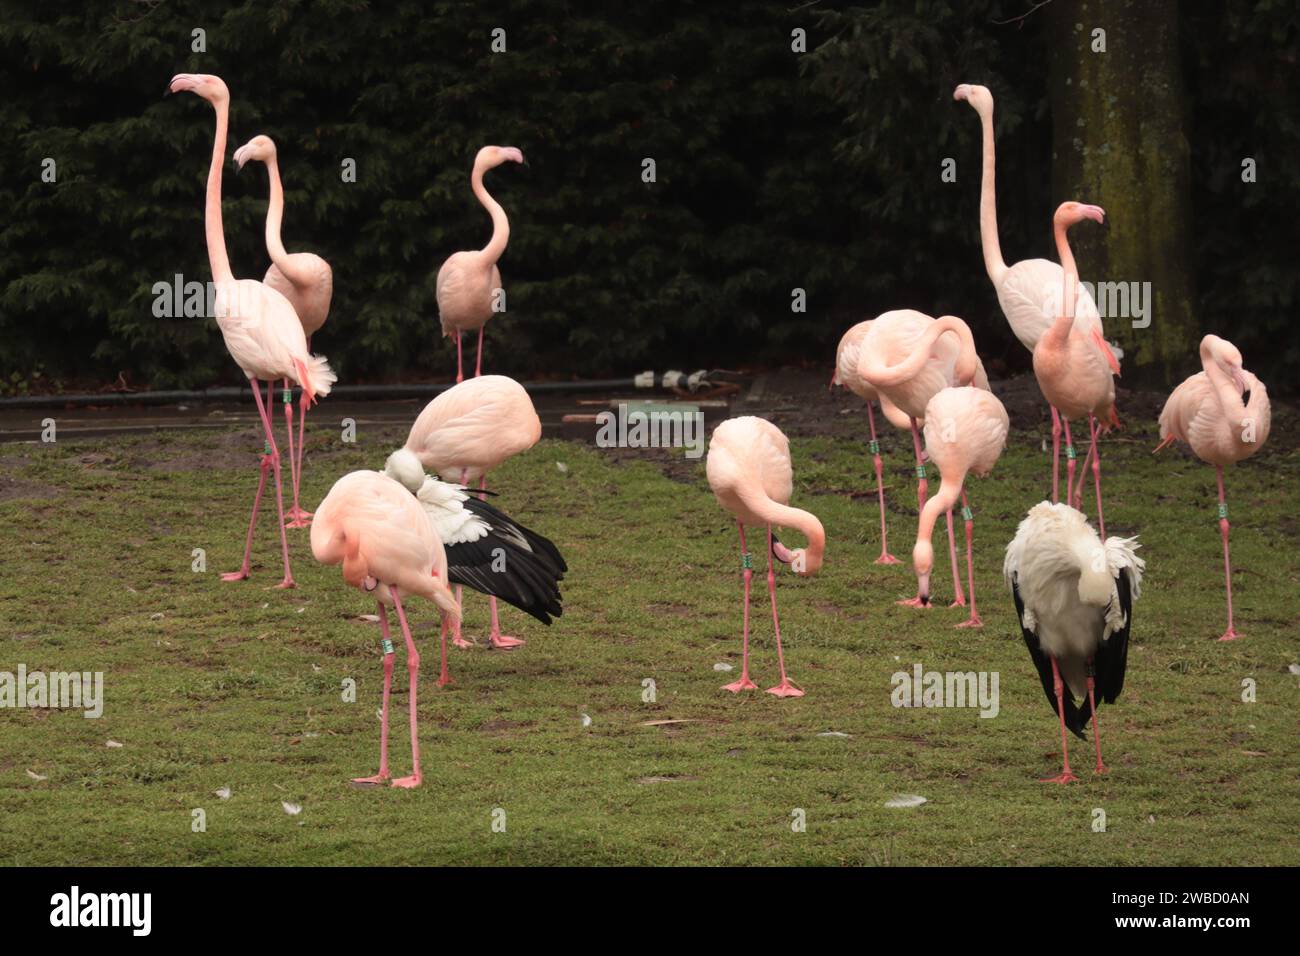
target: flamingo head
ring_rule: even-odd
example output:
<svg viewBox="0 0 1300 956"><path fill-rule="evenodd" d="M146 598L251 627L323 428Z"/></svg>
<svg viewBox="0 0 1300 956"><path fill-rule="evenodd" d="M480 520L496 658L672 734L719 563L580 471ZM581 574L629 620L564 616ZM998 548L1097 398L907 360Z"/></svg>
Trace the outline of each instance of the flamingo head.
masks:
<svg viewBox="0 0 1300 956"><path fill-rule="evenodd" d="M496 167L506 162L514 162L522 164L525 162L522 152L516 147L488 145L481 148L476 156L474 165L476 169L485 171Z"/></svg>
<svg viewBox="0 0 1300 956"><path fill-rule="evenodd" d="M251 160L265 163L276 158L276 146L272 139L265 135L257 135L235 151L232 157L240 170L247 162Z"/></svg>
<svg viewBox="0 0 1300 956"><path fill-rule="evenodd" d="M191 92L202 97L215 105L224 102L228 103L230 98L229 90L224 82L220 77L209 74L183 74L174 75L167 88L167 93Z"/></svg>
<svg viewBox="0 0 1300 956"><path fill-rule="evenodd" d="M1201 346L1202 353L1208 351L1215 362L1233 382L1238 391L1244 395L1248 389L1243 367L1243 358L1238 348L1230 342L1218 336L1211 334L1204 337Z"/></svg>
<svg viewBox="0 0 1300 956"><path fill-rule="evenodd" d="M1100 224L1104 223L1105 210L1100 206L1084 204L1074 201L1066 201L1059 206L1054 216L1054 223L1067 227L1085 219L1089 219Z"/></svg>
<svg viewBox="0 0 1300 956"><path fill-rule="evenodd" d="M953 100L958 101L966 101L981 115L986 111L991 111L993 106L993 96L986 86L971 84L961 84L956 87L953 93Z"/></svg>
<svg viewBox="0 0 1300 956"><path fill-rule="evenodd" d="M913 551L913 566L918 580L918 594L923 605L929 603L930 593L930 578L933 565L933 549L929 540L918 540Z"/></svg>

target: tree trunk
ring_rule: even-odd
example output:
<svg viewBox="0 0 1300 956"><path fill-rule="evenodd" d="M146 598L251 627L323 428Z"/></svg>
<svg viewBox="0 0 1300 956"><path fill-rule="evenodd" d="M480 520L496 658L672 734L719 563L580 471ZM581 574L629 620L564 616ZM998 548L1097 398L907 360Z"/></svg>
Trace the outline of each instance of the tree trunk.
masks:
<svg viewBox="0 0 1300 956"><path fill-rule="evenodd" d="M1083 280L1122 284L1096 287L1108 339L1117 340L1124 349L1124 384L1168 387L1193 363L1199 334L1193 306L1189 147L1184 130L1185 109L1178 42L1177 0L1057 0L1047 7L1049 41L1052 45L1050 92L1053 117L1053 188L1055 202L1071 199L1102 205L1108 214L1105 229L1076 229L1071 232ZM1145 318L1136 314L1134 292L1140 293Z"/></svg>

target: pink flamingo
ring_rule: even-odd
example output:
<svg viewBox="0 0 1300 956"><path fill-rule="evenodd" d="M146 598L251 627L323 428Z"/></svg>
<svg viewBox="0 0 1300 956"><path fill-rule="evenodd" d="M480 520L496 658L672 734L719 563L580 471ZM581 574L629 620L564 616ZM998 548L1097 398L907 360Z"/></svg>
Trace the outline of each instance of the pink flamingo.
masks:
<svg viewBox="0 0 1300 956"><path fill-rule="evenodd" d="M1229 342L1211 333L1202 339L1199 350L1203 371L1190 376L1170 394L1159 418L1161 441L1157 451L1176 441L1186 442L1201 460L1215 467L1218 492L1218 516L1223 548L1228 625L1220 641L1229 641L1240 637L1234 627L1229 547L1229 526L1224 483L1224 466L1250 457L1268 440L1271 424L1271 408L1265 385L1252 373L1244 369L1241 352Z"/></svg>
<svg viewBox="0 0 1300 956"><path fill-rule="evenodd" d="M1125 675L1134 601L1139 597L1145 562L1137 556L1137 538L1100 538L1082 513L1066 504L1042 502L1030 510L1007 549L1003 571L1016 607L1024 639L1048 699L1059 717L1063 759L1063 772L1042 782L1065 784L1077 780L1068 763L1067 728L1082 739L1090 715L1093 721L1097 773L1104 773L1096 699L1113 704L1121 693Z"/></svg>
<svg viewBox="0 0 1300 956"><path fill-rule="evenodd" d="M998 233L995 188L995 141L993 125L994 99L986 86L962 84L954 89L954 100L968 102L980 118L982 130L982 169L980 203L980 235L986 271L993 284L1002 310L1015 336L1032 353L1039 340L1059 314L1059 296L1064 282L1063 267L1046 259L1023 260L1008 266L1002 257ZM1086 290L1078 289L1076 328L1095 344L1115 374L1120 374L1119 360L1123 355L1121 350L1105 341L1101 318L1095 303ZM1060 440L1062 432L1059 410L1052 406L1053 460L1053 501L1058 498Z"/></svg>
<svg viewBox="0 0 1300 956"><path fill-rule="evenodd" d="M490 214L493 226L492 238L482 250L456 252L445 261L437 274L436 293L443 335L455 335L458 362L457 383L463 382L461 333L478 331L478 347L475 376L481 375L483 328L494 312L502 309L496 302L502 283L497 263L508 243L510 228L504 208L490 196L483 183L484 173L508 161L524 163L522 152L514 147L485 146L476 154L471 179L473 192Z"/></svg>
<svg viewBox="0 0 1300 956"><path fill-rule="evenodd" d="M1099 530L1104 540L1105 529L1101 492L1097 417L1102 416L1110 424L1119 424L1115 409L1115 391L1112 370L1101 353L1077 326L1075 290L1078 284L1075 261L1068 243L1067 231L1070 226L1085 219L1104 223L1104 209L1067 200L1054 214L1054 233L1063 268L1063 287L1064 307L1055 321L1040 337L1033 351L1033 368L1041 391L1063 421L1067 452L1067 503L1071 503L1076 458L1070 430L1070 420L1087 416L1091 442L1084 469L1090 459L1094 479ZM1084 479L1080 476L1080 496ZM1053 501L1058 493L1054 486Z"/></svg>
<svg viewBox="0 0 1300 956"><path fill-rule="evenodd" d="M281 238L284 195L278 168L276 145L268 136L258 135L237 150L233 157L240 170L250 159L264 163L268 170L270 190L265 230L266 246L272 262L262 281L289 300L303 328L309 351L313 334L321 328L328 317L332 295L332 269L325 260L313 253L286 254ZM296 459L294 450L291 394L286 379L283 396L284 414L289 437L289 450L294 499L288 527L307 527L312 514L303 510L299 503L306 405L301 409Z"/></svg>
<svg viewBox="0 0 1300 956"><path fill-rule="evenodd" d="M211 103L217 116L214 144L206 190L205 229L208 255L215 288L215 317L228 350L249 380L265 434L265 447L247 535L243 561L240 570L222 575L224 581L247 579L250 572L251 547L259 506L270 468L274 474L285 577L277 587L294 588L285 533L280 458L274 439L269 409L273 381L284 378L301 386L304 411L316 397L327 395L337 378L324 357L310 354L303 329L291 304L281 293L257 280L236 280L230 266L224 238L221 208L221 187L230 100L228 88L218 76L200 74L178 74L169 83L169 92L191 91ZM267 380L267 403L262 402L259 380Z"/></svg>
<svg viewBox="0 0 1300 956"><path fill-rule="evenodd" d="M412 788L422 783L417 730L417 680L420 660L404 610L401 594L419 594L434 602L441 612L444 634L447 621L459 618L459 607L447 584L447 561L443 546L416 499L400 484L374 471L356 471L339 478L317 509L310 533L313 556L323 564L341 564L344 582L376 597L381 628L384 676L382 699L381 756L378 774L354 779L353 783L376 785L390 782L393 787ZM394 607L406 646L409 677L409 715L413 771L410 776L390 780L388 761L389 704L395 655L389 632L387 604Z"/></svg>
<svg viewBox="0 0 1300 956"><path fill-rule="evenodd" d="M871 403L878 400L888 421L897 428L910 429L910 419L900 410L887 401L867 382L859 375L857 370L862 342L871 330L872 320L867 320L856 324L844 333L837 348L836 370L832 378L832 385L841 384L864 400L868 413L870 436L869 449L873 457L876 479L881 525L881 553L874 563L888 565L901 563L896 557L889 553L887 543L886 514L883 490L883 467Z"/></svg>
<svg viewBox="0 0 1300 956"><path fill-rule="evenodd" d="M541 438L541 424L527 391L517 382L505 376L489 375L469 379L441 393L423 409L411 429L404 447L389 455L384 471L412 491L422 487L425 468L447 480L465 485L477 478L482 498L488 472L513 456L530 448ZM526 642L500 633L496 596L490 596L491 621L490 646L500 649L512 649ZM472 644L461 637L459 621L454 623L454 644L465 649ZM455 595L459 603L462 589L458 584Z"/></svg>
<svg viewBox="0 0 1300 956"><path fill-rule="evenodd" d="M707 481L721 506L735 516L739 530L744 584L741 677L722 689L735 692L757 688L748 673L749 596L753 569L745 538L745 525L767 526L768 582L781 682L766 691L778 697L802 697L805 692L790 681L785 670L776 599L773 557L791 566L796 574L810 577L822 566L826 536L820 521L810 513L788 506L792 490L792 467L788 439L776 426L761 418L748 416L730 419L718 425L711 436L706 463ZM790 551L773 537L772 524L795 528L807 538L807 547Z"/></svg>
<svg viewBox="0 0 1300 956"><path fill-rule="evenodd" d="M924 431L926 450L940 472L940 488L922 509L913 554L913 566L918 578L918 593L922 606L928 606L930 574L933 564L932 531L940 513L949 514L957 499L961 497L965 531L970 617L956 627L983 627L977 612L973 571L973 517L964 485L969 472L983 478L990 473L1005 446L1010 421L1003 404L989 391L970 386L944 388L926 406Z"/></svg>
<svg viewBox="0 0 1300 956"><path fill-rule="evenodd" d="M873 323L862 343L858 369L859 376L910 419L918 479L918 512L925 508L928 489L922 450L920 428L929 401L943 388L972 383L987 391L988 383L968 326L957 317L947 316L935 319L913 310L898 310L882 314ZM965 606L957 560L952 513L946 515L955 598L952 607ZM918 592L917 596L899 603L909 606L929 607L929 601Z"/></svg>

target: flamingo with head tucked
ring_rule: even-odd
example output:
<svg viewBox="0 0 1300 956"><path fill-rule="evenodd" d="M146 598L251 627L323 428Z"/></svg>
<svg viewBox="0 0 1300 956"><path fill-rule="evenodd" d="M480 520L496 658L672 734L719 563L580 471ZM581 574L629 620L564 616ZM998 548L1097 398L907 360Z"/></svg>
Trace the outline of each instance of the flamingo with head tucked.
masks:
<svg viewBox="0 0 1300 956"><path fill-rule="evenodd" d="M272 262L263 279L264 284L278 291L290 302L302 326L309 350L312 335L322 327L328 316L332 297L332 269L326 261L314 253L287 253L281 240L284 194L279 172L276 145L269 136L258 135L236 150L233 157L240 170L250 160L262 162L267 167L269 178L269 200L265 228L265 243ZM288 383L284 380L284 412L289 438L289 451L294 500L289 513L289 527L307 527L312 514L303 510L299 503L306 408L305 400L299 416L299 432L296 458L293 437L293 414Z"/></svg>
<svg viewBox="0 0 1300 956"><path fill-rule="evenodd" d="M336 377L324 357L309 353L303 328L290 302L279 292L258 280L235 280L225 245L221 208L222 169L226 146L230 96L226 84L217 76L201 74L179 74L170 81L169 92L192 92L208 101L216 112L216 129L205 199L205 237L215 292L215 317L228 350L249 380L265 434L265 451L260 464L260 476L249 525L243 562L238 571L222 575L224 581L240 580L249 577L251 549L259 505L270 469L274 472L284 572L280 587L293 587L285 530L279 451L274 440L269 408L273 381L285 379L300 385L304 410L316 397L327 395ZM267 380L267 404L263 403L258 380Z"/></svg>
<svg viewBox="0 0 1300 956"><path fill-rule="evenodd" d="M883 464L876 432L872 402L878 401L888 421L896 427L906 430L910 428L910 419L900 410L878 394L876 390L858 374L858 365L862 343L872 327L872 320L867 320L856 324L844 333L837 348L835 372L832 377L832 386L838 384L846 387L864 400L868 414L870 437L869 449L873 457L881 524L881 553L874 563L881 564L899 564L899 560L888 551L885 507L883 487Z"/></svg>
<svg viewBox="0 0 1300 956"><path fill-rule="evenodd" d="M312 554L322 564L341 564L344 582L376 597L381 628L384 673L380 766L377 775L354 779L353 783L411 788L419 786L422 780L417 731L417 695L420 658L406 616L401 595L419 594L434 602L441 612L444 634L447 621L459 618L460 609L447 584L447 560L443 546L417 499L397 482L375 471L356 471L339 478L318 508L311 529ZM409 717L413 771L408 777L391 779L388 764L389 707L394 658L386 606L393 605L406 646L409 677Z"/></svg>
<svg viewBox="0 0 1300 956"><path fill-rule="evenodd" d="M738 680L722 688L732 692L757 689L748 672L749 597L753 568L745 537L745 525L767 527L768 580L780 676L780 682L766 691L778 697L803 697L804 691L788 679L785 669L776 599L773 558L790 565L795 573L805 577L817 573L823 562L826 535L820 522L813 514L788 506L792 491L792 466L788 439L776 426L762 418L747 416L725 420L712 432L706 462L707 480L719 503L736 518L740 539L744 593L742 609L742 674ZM791 551L773 537L773 524L797 529L807 540L807 547Z"/></svg>
<svg viewBox="0 0 1300 956"><path fill-rule="evenodd" d="M980 200L980 235L986 271L994 287L1002 310L1015 336L1031 353L1060 311L1060 296L1064 280L1063 267L1046 259L1023 260L1008 266L1001 254L997 223L995 175L994 99L987 87L973 84L961 84L954 89L954 100L968 102L980 118L982 130L982 170ZM1123 352L1105 341L1100 314L1091 296L1084 289L1078 289L1076 329L1094 343L1116 375ZM1059 497L1059 456L1062 427L1058 410L1052 406L1053 460L1053 501Z"/></svg>
<svg viewBox="0 0 1300 956"><path fill-rule="evenodd" d="M946 315L937 320L913 310L898 310L885 313L875 319L862 344L858 367L859 376L910 419L918 479L918 512L925 508L928 490L921 442L920 423L924 420L928 402L945 387L971 384L987 391L988 383L968 326L958 318ZM954 606L965 606L957 559L952 515L950 509L946 516L954 590ZM899 603L917 607L930 607L929 600L918 591L917 597Z"/></svg>
<svg viewBox="0 0 1300 956"><path fill-rule="evenodd" d="M478 331L478 343L475 376L480 376L484 326L497 309L502 284L497 262L507 246L510 230L509 221L503 208L486 190L482 179L486 172L506 162L524 163L523 153L515 147L484 146L477 154L473 166L471 180L473 192L490 214L494 231L488 243L482 250L456 252L445 261L437 274L436 293L443 336L454 335L457 349L457 383L463 382L462 333Z"/></svg>
<svg viewBox="0 0 1300 956"><path fill-rule="evenodd" d="M1067 200L1054 215L1054 233L1063 268L1063 306L1058 317L1040 337L1033 351L1033 367L1041 392L1062 418L1067 448L1067 503L1076 505L1072 492L1076 458L1070 430L1070 420L1087 416L1090 428L1090 446L1085 465L1090 461L1094 478L1099 531L1104 540L1105 528L1102 504L1098 447L1098 416L1109 425L1119 423L1115 408L1115 390L1112 370L1100 352L1078 327L1076 301L1077 271L1066 233L1070 226L1085 219L1104 223L1104 209Z"/></svg>
<svg viewBox="0 0 1300 956"><path fill-rule="evenodd" d="M1240 637L1234 626L1229 545L1229 529L1223 471L1225 465L1246 459L1259 450L1270 435L1271 409L1266 387L1254 374L1244 369L1241 352L1228 341L1211 334L1202 339L1199 350L1203 371L1190 376L1171 393L1159 418L1161 441L1157 451L1176 441L1186 442L1200 459L1215 467L1218 492L1218 517L1222 540L1227 601L1227 631L1218 639L1228 641Z"/></svg>

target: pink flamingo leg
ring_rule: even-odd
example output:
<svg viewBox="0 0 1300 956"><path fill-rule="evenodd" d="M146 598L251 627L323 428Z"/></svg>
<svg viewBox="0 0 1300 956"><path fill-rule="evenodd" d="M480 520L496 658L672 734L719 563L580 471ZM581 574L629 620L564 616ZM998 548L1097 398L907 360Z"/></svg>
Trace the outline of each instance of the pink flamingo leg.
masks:
<svg viewBox="0 0 1300 956"><path fill-rule="evenodd" d="M1050 406L1052 415L1053 454L1052 475L1052 503L1059 503L1059 471L1060 441L1062 429L1060 416L1058 411L1054 406Z"/></svg>
<svg viewBox="0 0 1300 956"><path fill-rule="evenodd" d="M743 524L738 521L742 556L743 597L742 614L742 674L739 680L723 686L723 689L734 693L744 690L756 689L757 685L750 679L748 671L749 605L752 574L752 559L747 549Z"/></svg>
<svg viewBox="0 0 1300 956"><path fill-rule="evenodd" d="M297 463L293 431L293 410L289 380L285 378L282 383L283 406L289 452L288 456L291 475L291 484L296 487ZM292 520L294 516L292 507L289 514L291 519L290 526L294 526Z"/></svg>
<svg viewBox="0 0 1300 956"><path fill-rule="evenodd" d="M1228 625L1226 632L1218 639L1222 641L1229 641L1237 639L1241 636L1235 631L1233 615L1229 541L1230 524L1228 518L1222 465L1217 465L1216 472L1219 500L1219 523L1222 537L1223 547L1227 604Z"/></svg>
<svg viewBox="0 0 1300 956"><path fill-rule="evenodd" d="M1055 695L1057 700L1057 707L1060 720L1060 727L1063 756L1063 772L1055 777L1043 778L1041 782L1064 784L1077 780L1077 778L1072 772L1069 765L1065 722L1064 718L1063 701L1064 687L1055 656L1051 658L1052 663Z"/></svg>
<svg viewBox="0 0 1300 956"><path fill-rule="evenodd" d="M867 408L871 438L870 449L873 455L873 460L876 478L881 526L881 538L882 548L880 556L876 559L875 563L889 565L901 563L898 559L888 552L887 543L886 516L883 488L883 467L874 422L874 416L871 403L867 402Z"/></svg>
<svg viewBox="0 0 1300 956"><path fill-rule="evenodd" d="M950 607L966 607L966 601L962 589L960 578L959 566L956 553L953 512L949 508L946 513L946 522L955 598Z"/></svg>
<svg viewBox="0 0 1300 956"><path fill-rule="evenodd" d="M1103 763L1101 753L1099 719L1095 699L1095 684L1093 659L1089 658L1087 666L1087 676L1086 680L1088 693L1092 714L1096 753L1096 773L1104 773L1108 770Z"/></svg>
<svg viewBox="0 0 1300 956"><path fill-rule="evenodd" d="M912 418L911 425L918 480L918 511L923 510L928 496L928 485L922 451L920 434L916 419Z"/></svg>
<svg viewBox="0 0 1300 956"><path fill-rule="evenodd" d="M249 577L250 571L251 548L260 502L263 494L271 464L270 454L264 454L261 458L259 467L260 473L259 481L253 504L249 525L246 537L246 543L243 561L239 570L234 572L222 573L221 580L229 582L243 580Z"/></svg>
<svg viewBox="0 0 1300 956"><path fill-rule="evenodd" d="M300 401L299 416L299 429L296 455L293 437L293 415L291 397L290 385L287 378L284 382L284 408L289 447L289 454L293 492L293 504L288 513L290 519L286 526L290 528L309 527L312 514L301 509L299 502L305 418L308 398L304 392Z"/></svg>
<svg viewBox="0 0 1300 956"><path fill-rule="evenodd" d="M1099 451L1098 441L1100 428L1094 416L1090 415L1091 449L1090 447L1091 464L1094 480L1099 531L1101 539L1104 543L1106 536L1101 489ZM1082 476L1080 483L1082 487Z"/></svg>
<svg viewBox="0 0 1300 956"><path fill-rule="evenodd" d="M805 692L788 679L785 668L776 599L774 562L772 546L772 534L770 524L768 530L768 585L771 601L779 668L781 680L779 684L766 690L767 693L780 697L803 697Z"/></svg>
<svg viewBox="0 0 1300 956"><path fill-rule="evenodd" d="M963 486L962 495L962 510L965 528L965 536L967 552L968 588L970 599L970 616L967 620L955 626L959 628L980 628L984 625L977 612L973 571L973 513L969 506L966 493Z"/></svg>
<svg viewBox="0 0 1300 956"><path fill-rule="evenodd" d="M440 675L436 683L440 687L444 687L454 682L449 674L447 652L447 642L448 624L446 616L443 616L441 624L440 642L441 654L441 660Z"/></svg>
<svg viewBox="0 0 1300 956"><path fill-rule="evenodd" d="M254 387L253 392L266 433L266 439L270 452L272 468L274 473L277 507L279 519L278 523L282 546L282 554L284 565L284 578L275 588L292 588L296 586L291 573L285 528L282 487L279 451L274 441L270 415L261 397L260 390ZM268 404L270 399L271 383L268 382Z"/></svg>
<svg viewBox="0 0 1300 956"><path fill-rule="evenodd" d="M413 771L410 776L391 780L392 787L407 788L419 787L422 780L419 753L417 723L418 674L420 658L405 616L397 588L390 585L390 591L406 645L409 677L409 716Z"/></svg>
<svg viewBox="0 0 1300 956"><path fill-rule="evenodd" d="M472 642L463 638L461 631L461 620L454 620L452 625L453 637L453 644L459 648L467 649L475 645ZM456 585L455 595L458 606L463 608L462 597L462 585ZM460 484L465 487L468 472L467 468L463 468ZM458 350L459 348L459 333L457 333Z"/></svg>
<svg viewBox="0 0 1300 956"><path fill-rule="evenodd" d="M1082 512L1082 494L1083 488L1089 473L1089 468L1092 458L1094 449L1091 443L1090 443L1079 471L1079 478L1073 493L1071 500L1072 506Z"/></svg>
<svg viewBox="0 0 1300 956"><path fill-rule="evenodd" d="M475 377L481 377L481 362L483 347L484 327L481 326L479 330L477 354L476 362Z"/></svg>
<svg viewBox="0 0 1300 956"><path fill-rule="evenodd" d="M510 650L521 646L527 643L522 639L501 634L498 617L497 599L493 596L489 596L489 600L491 620L491 629L489 639L489 643L492 648ZM485 488L486 480L485 474L480 480L480 500L486 500Z"/></svg>
<svg viewBox="0 0 1300 956"><path fill-rule="evenodd" d="M458 330L456 333L457 361L457 378L456 380L459 385L463 380L463 372L462 351L461 334Z"/></svg>
<svg viewBox="0 0 1300 956"><path fill-rule="evenodd" d="M382 633L382 640L384 679L382 698L381 733L381 756L379 772L373 776L352 779L354 784L373 785L389 782L390 777L388 765L389 709L395 653L391 642L386 608L381 602L377 602Z"/></svg>
<svg viewBox="0 0 1300 956"><path fill-rule="evenodd" d="M1067 478L1066 483L1067 505L1074 505L1070 500L1071 490L1076 469L1076 453L1072 441L1069 420L1062 418L1065 438L1067 462Z"/></svg>

